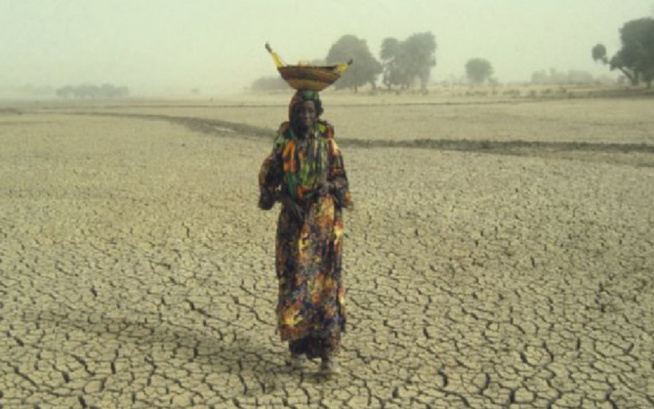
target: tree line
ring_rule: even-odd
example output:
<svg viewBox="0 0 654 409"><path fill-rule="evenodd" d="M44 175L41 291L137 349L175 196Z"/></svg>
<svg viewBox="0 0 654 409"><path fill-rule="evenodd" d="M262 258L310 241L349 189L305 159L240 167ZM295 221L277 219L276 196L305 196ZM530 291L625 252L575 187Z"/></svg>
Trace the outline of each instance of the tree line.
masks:
<svg viewBox="0 0 654 409"><path fill-rule="evenodd" d="M380 74L382 78L382 83L389 89L396 87L403 89L410 88L415 81L419 82L421 89L426 91L432 69L436 64L435 52L437 47L435 36L430 32L416 33L401 41L391 37L384 39L380 53L380 59L375 58L368 46L366 40L353 35L345 35L338 39L330 48L324 60L311 61L316 65L332 65L353 59L354 63L334 85L335 89L351 88L356 92L361 87L368 84L375 90ZM281 79L270 77L264 77L256 80L252 85L253 90L263 91L287 88L285 84Z"/></svg>
<svg viewBox="0 0 654 409"><path fill-rule="evenodd" d="M89 98L93 99L102 98L125 98L129 96L129 89L125 86L115 86L109 83L107 83L100 85L94 85L86 84L75 86L69 85L56 89L55 93L57 97L66 98Z"/></svg>
<svg viewBox="0 0 654 409"><path fill-rule="evenodd" d="M549 73L544 70L533 72L531 78L531 84L589 84L599 82L590 72L577 70L570 70L566 72L560 72L554 69L550 69Z"/></svg>
<svg viewBox="0 0 654 409"><path fill-rule="evenodd" d="M368 83L375 89L379 75L382 75L382 83L389 89L395 86L401 89L408 89L415 81L419 82L421 90L426 91L432 69L436 64L435 54L437 46L435 36L430 32L416 33L403 40L399 40L393 37L385 38L382 42L380 53L380 61L375 58L369 50L366 41L351 35L342 36L330 49L326 58L326 63L335 63L349 59L348 55L356 62L335 85L336 89L343 88L352 88L356 92L359 87Z"/></svg>
<svg viewBox="0 0 654 409"><path fill-rule="evenodd" d="M432 69L436 66L436 54L437 44L434 34L430 32L414 33L403 41L389 36L382 41L378 59L371 53L365 40L352 35L344 35L332 45L324 60L311 62L317 65L339 63L353 58L354 63L333 86L337 89L350 88L356 92L360 87L369 84L375 90L381 75L381 83L389 89L407 89L418 83L422 92L426 92ZM642 18L626 22L620 30L621 47L612 58L608 58L606 47L600 43L592 48L592 58L609 66L611 70L619 69L635 86L643 80L649 88L654 80L654 18ZM470 58L465 65L465 74L471 84L498 83L493 78L493 68L490 62L483 58ZM545 73L540 72L532 74L532 83L587 83L593 80L589 73L577 71L566 74L552 74L548 77ZM259 78L252 85L253 90L262 91L287 88L285 84L279 77Z"/></svg>
<svg viewBox="0 0 654 409"><path fill-rule="evenodd" d="M324 60L311 61L315 65L330 65L353 59L354 63L334 85L335 89L349 88L356 92L361 87L369 84L374 91L381 77L381 82L389 91L394 88L402 90L411 88L415 84L419 84L421 92L426 92L432 70L436 65L436 56L437 44L434 34L430 32L413 33L403 41L393 37L385 38L382 42L378 60L371 52L365 40L353 35L345 35L338 39L330 48ZM493 72L491 64L486 60L480 58L470 59L466 67L467 76L472 83L482 83L490 78ZM256 91L263 91L282 90L287 88L286 84L278 77L262 77L253 82L251 88Z"/></svg>

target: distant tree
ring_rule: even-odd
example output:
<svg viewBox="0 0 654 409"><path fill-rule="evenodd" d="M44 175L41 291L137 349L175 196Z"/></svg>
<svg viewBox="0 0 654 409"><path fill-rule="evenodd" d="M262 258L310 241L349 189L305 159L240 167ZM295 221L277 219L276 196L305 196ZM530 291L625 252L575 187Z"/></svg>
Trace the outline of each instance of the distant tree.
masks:
<svg viewBox="0 0 654 409"><path fill-rule="evenodd" d="M654 78L654 18L642 18L629 21L620 29L620 37L622 45L621 49L609 60L606 54L606 49L604 45L598 43L592 50L592 56L595 61L599 61L609 65L611 70L618 69L630 80L633 85L637 84L642 80L646 82L649 89Z"/></svg>
<svg viewBox="0 0 654 409"><path fill-rule="evenodd" d="M474 83L480 84L484 82L489 79L493 72L490 62L484 59L480 58L473 58L468 61L465 66L467 76L470 81Z"/></svg>
<svg viewBox="0 0 654 409"><path fill-rule="evenodd" d="M412 35L405 41L399 41L394 38L387 38L383 40L380 55L383 65L383 78L382 82L390 89L393 85L398 85L402 88L409 88L415 79L420 81L421 90L426 91L432 68L436 65L435 51L437 47L434 35L430 32L423 33L416 33Z"/></svg>
<svg viewBox="0 0 654 409"><path fill-rule="evenodd" d="M417 77L420 82L421 90L425 91L430 77L431 70L436 64L435 54L436 46L435 36L429 31L424 33L417 33L410 36L402 45L402 63L405 74L411 81Z"/></svg>
<svg viewBox="0 0 654 409"><path fill-rule="evenodd" d="M68 85L63 87L56 89L55 93L58 97L67 98L74 96L74 89L72 86Z"/></svg>
<svg viewBox="0 0 654 409"><path fill-rule="evenodd" d="M67 98L71 97L78 98L124 98L129 96L129 89L123 86L117 87L112 84L106 83L100 86L88 84L86 84L75 86L68 85L57 89L55 93L58 97Z"/></svg>
<svg viewBox="0 0 654 409"><path fill-rule="evenodd" d="M592 49L592 57L594 61L601 61L606 64L608 63L606 47L602 44L596 44Z"/></svg>
<svg viewBox="0 0 654 409"><path fill-rule="evenodd" d="M550 68L549 79L549 83L553 84L557 84L564 83L568 82L568 75L553 68Z"/></svg>
<svg viewBox="0 0 654 409"><path fill-rule="evenodd" d="M353 59L354 63L333 86L337 89L350 88L357 92L359 87L369 83L375 90L377 77L382 71L382 66L373 56L368 49L367 42L352 35L345 35L332 45L325 60L327 64L333 64L347 61Z"/></svg>
<svg viewBox="0 0 654 409"><path fill-rule="evenodd" d="M567 72L560 72L552 68L549 73L549 74L544 71L539 71L532 73L532 78L531 82L534 84L586 84L596 82L591 73L584 71L571 70Z"/></svg>
<svg viewBox="0 0 654 409"><path fill-rule="evenodd" d="M279 76L268 76L259 78L251 84L251 90L257 92L268 92L278 90L287 90L289 87L287 83Z"/></svg>
<svg viewBox="0 0 654 409"><path fill-rule="evenodd" d="M382 82L389 90L394 85L402 85L405 81L406 76L401 70L400 64L401 42L394 38L385 38L382 43L380 55L383 67Z"/></svg>
<svg viewBox="0 0 654 409"><path fill-rule="evenodd" d="M115 88L113 84L105 83L100 86L98 91L98 95L102 97L105 97L112 98L115 92Z"/></svg>
<svg viewBox="0 0 654 409"><path fill-rule="evenodd" d="M610 64L612 69L616 67L622 70L624 68L633 73L633 80L636 84L641 79L645 81L650 88L654 77L654 18L644 18L635 20L626 23L621 30L621 37L622 47L615 56L611 59Z"/></svg>
<svg viewBox="0 0 654 409"><path fill-rule="evenodd" d="M594 82L594 79L591 73L584 71L574 70L570 70L567 74L567 84L589 84Z"/></svg>
<svg viewBox="0 0 654 409"><path fill-rule="evenodd" d="M545 72L546 71L536 71L538 72L533 72L531 78L531 82L534 84L545 84L550 80Z"/></svg>
<svg viewBox="0 0 654 409"><path fill-rule="evenodd" d="M98 92L98 96L104 98L118 98L127 97L129 94L127 87L117 87L109 83L105 83L100 86Z"/></svg>
<svg viewBox="0 0 654 409"><path fill-rule="evenodd" d="M78 98L89 98L93 99L97 98L100 94L98 86L89 84L85 84L79 86L75 88L75 96Z"/></svg>

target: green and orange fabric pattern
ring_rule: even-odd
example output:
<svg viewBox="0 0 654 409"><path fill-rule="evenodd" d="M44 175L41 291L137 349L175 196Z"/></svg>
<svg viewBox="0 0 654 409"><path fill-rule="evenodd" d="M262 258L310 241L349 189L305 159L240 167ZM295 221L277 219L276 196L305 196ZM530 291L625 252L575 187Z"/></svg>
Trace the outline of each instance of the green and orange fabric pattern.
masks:
<svg viewBox="0 0 654 409"><path fill-rule="evenodd" d="M260 198L259 205L262 209L271 209L279 194L286 194L305 210L305 218L301 221L295 218L288 209L282 207L277 224L276 245L276 272L279 283L278 303L276 308L278 327L282 340L302 346L302 352L311 358L337 353L341 333L345 328L346 321L345 300L345 288L342 276L343 209L352 206L347 178L341 153L334 138L334 128L325 121L317 120L312 133L313 137L305 141L299 141L288 121L283 123L274 141L271 154L264 160L259 173ZM320 195L315 187L320 180L326 180L332 187L329 194Z"/></svg>

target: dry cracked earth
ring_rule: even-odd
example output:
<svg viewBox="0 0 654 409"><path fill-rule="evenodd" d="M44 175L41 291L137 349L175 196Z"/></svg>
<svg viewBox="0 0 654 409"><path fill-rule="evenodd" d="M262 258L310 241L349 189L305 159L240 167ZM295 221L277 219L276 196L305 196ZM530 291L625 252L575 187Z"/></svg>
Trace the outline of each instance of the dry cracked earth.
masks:
<svg viewBox="0 0 654 409"><path fill-rule="evenodd" d="M447 139L428 143L375 134L387 143L355 143L366 135L340 133L356 209L346 214L345 268L350 325L343 339L340 376L322 377L312 362L302 371L289 370L283 363L285 349L275 332L274 230L278 208L266 213L257 209L257 169L271 146L265 129L226 116L223 123L185 113L79 109L2 110L0 119L0 408L252 408L256 407L327 408L642 408L654 406L654 155L651 149L654 124L642 120L613 139L576 145L550 143L560 137L523 144L504 138L476 144L447 132ZM391 119L402 107L387 108ZM362 115L352 115L349 121L362 121Z"/></svg>

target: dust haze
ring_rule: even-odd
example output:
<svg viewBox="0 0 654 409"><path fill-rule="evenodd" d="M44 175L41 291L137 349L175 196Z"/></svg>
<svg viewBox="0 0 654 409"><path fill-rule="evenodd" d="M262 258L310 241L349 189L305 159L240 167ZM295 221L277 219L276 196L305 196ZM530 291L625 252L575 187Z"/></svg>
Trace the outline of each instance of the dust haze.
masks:
<svg viewBox="0 0 654 409"><path fill-rule="evenodd" d="M277 74L262 45L268 40L286 61L324 59L333 43L344 35L351 34L366 41L371 53L378 59L382 41L387 37L405 38L416 32L432 32L437 40L436 63L430 81L458 81L465 77L464 65L470 58L483 58L492 62L497 80L502 83L527 82L537 70L584 71L596 76L617 77L605 67L595 64L589 56L589 49L599 41L612 50L619 46L618 29L628 20L652 15L652 0L618 1L614 0L584 1L531 1L503 0L490 3L477 1L361 1L354 3L341 0L327 2L273 1L248 0L241 2L199 0L188 4L176 1L143 2L111 1L103 2L26 0L19 2L4 1L0 6L0 52L3 62L0 66L0 95L22 94L52 95L58 87L88 84L109 84L128 87L132 95L213 95L245 91L257 78Z"/></svg>
<svg viewBox="0 0 654 409"><path fill-rule="evenodd" d="M324 1L0 1L0 407L15 408L441 408L642 408L654 406L654 126L654 71L612 59L621 47L618 31L625 23L651 14L651 0L458 1ZM279 284L275 269L275 229L281 205L266 213L258 208L258 173L282 121L286 121L292 90L280 79L264 46L267 40L287 63L324 59L343 37L364 56L330 88L321 92L325 120L333 125L355 205L344 213L343 268L348 316L338 376L320 376L318 362L307 362L302 372L284 365L288 347L280 341L275 314ZM250 89L261 77L267 89ZM375 85L362 75L378 73ZM623 64L611 72L610 62Z"/></svg>

